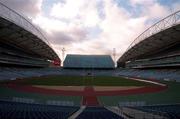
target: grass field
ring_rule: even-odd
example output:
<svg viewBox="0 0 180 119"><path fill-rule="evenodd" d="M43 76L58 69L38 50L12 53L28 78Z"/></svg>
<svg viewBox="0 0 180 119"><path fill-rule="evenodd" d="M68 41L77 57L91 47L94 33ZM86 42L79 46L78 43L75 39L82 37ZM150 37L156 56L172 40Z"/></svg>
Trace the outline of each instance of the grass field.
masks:
<svg viewBox="0 0 180 119"><path fill-rule="evenodd" d="M21 81L22 84L33 85L51 85L68 86L142 86L153 85L148 83L136 81L129 79L127 79L119 77L96 76L97 77L87 76L52 76L50 77L44 77L32 78L26 79Z"/></svg>

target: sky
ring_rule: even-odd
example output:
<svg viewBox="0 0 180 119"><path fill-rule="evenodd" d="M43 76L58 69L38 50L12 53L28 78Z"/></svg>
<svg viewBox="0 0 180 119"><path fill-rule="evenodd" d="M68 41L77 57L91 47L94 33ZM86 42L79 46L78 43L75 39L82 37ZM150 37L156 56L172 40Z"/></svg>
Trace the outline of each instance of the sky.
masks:
<svg viewBox="0 0 180 119"><path fill-rule="evenodd" d="M130 44L134 39L149 27L160 20L172 13L180 9L180 0L0 0L3 3L27 18L31 19L31 22L41 28L42 32L43 32L53 48L62 60L62 53L61 49L64 48L66 49L65 54L101 54L112 55L114 47L116 50L116 60L124 53Z"/></svg>

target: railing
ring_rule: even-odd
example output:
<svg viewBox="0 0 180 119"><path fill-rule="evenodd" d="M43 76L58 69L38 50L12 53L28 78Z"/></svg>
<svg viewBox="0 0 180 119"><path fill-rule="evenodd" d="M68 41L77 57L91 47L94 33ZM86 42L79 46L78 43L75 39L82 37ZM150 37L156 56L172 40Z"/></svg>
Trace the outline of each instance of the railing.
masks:
<svg viewBox="0 0 180 119"><path fill-rule="evenodd" d="M147 29L134 40L127 49L125 53L130 49L141 41L159 32L169 28L175 25L180 23L180 10L166 17L153 25Z"/></svg>
<svg viewBox="0 0 180 119"><path fill-rule="evenodd" d="M19 14L15 11L9 8L0 2L0 17L1 17L8 20L17 25L32 33L40 39L44 41L47 45L49 45L50 48L51 46L47 39L46 38L37 26L33 25L29 20L25 18L21 15Z"/></svg>

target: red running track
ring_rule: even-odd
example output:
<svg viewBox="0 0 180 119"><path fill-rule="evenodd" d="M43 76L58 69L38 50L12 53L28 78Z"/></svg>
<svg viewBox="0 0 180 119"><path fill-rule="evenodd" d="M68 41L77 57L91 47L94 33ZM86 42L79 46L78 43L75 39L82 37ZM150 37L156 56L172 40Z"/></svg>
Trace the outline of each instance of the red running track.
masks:
<svg viewBox="0 0 180 119"><path fill-rule="evenodd" d="M166 87L168 86L161 86L155 85L157 86L151 86L143 87L135 89L120 90L110 91L94 91L93 87L85 87L83 91L73 91L51 89L47 89L38 87L34 87L30 85L19 85L15 83L11 83L7 84L8 87L22 92L28 92L44 94L52 95L56 95L73 96L83 96L82 105L91 106L99 106L99 102L98 101L97 96L118 96L133 95L138 94L153 93L162 91L168 88Z"/></svg>
<svg viewBox="0 0 180 119"><path fill-rule="evenodd" d="M8 87L11 88L12 88L19 91L28 92L39 93L44 94L59 95L66 95L77 96L77 95L79 96L83 96L82 105L91 106L99 106L99 103L94 91L93 87L86 87L85 86L84 91L71 91L57 90L45 89L36 87L21 85L12 84L8 84Z"/></svg>
<svg viewBox="0 0 180 119"><path fill-rule="evenodd" d="M163 91L169 87L165 86L161 86L155 85L157 86L151 86L143 87L135 89L118 90L110 91L88 91L91 90L87 88L87 90L85 87L85 91L75 91L71 90L73 91L51 89L47 89L38 87L34 87L30 85L19 85L12 83L7 84L8 87L22 92L27 92L38 93L52 95L56 95L73 96L116 96L120 95L118 96L131 95L138 94L153 93Z"/></svg>
<svg viewBox="0 0 180 119"><path fill-rule="evenodd" d="M91 106L99 106L99 103L97 98L95 94L94 96L95 91L94 91L93 87L87 86L89 87L85 87L84 89L84 93L88 94L89 95L84 95L83 98L82 105Z"/></svg>
<svg viewBox="0 0 180 119"><path fill-rule="evenodd" d="M38 87L34 87L31 85L20 85L17 81L15 82L14 82L7 84L8 87L22 92L40 93L41 94L56 95L73 96L83 96L82 105L91 106L98 106L100 105L98 101L97 96L120 96L133 95L140 94L153 93L163 91L167 89L169 87L165 86L162 86L158 85L143 87L135 89L118 90L108 91L94 91L93 87L88 86L84 88L84 90L83 91L65 90L47 89ZM158 82L157 80L151 79L151 81Z"/></svg>

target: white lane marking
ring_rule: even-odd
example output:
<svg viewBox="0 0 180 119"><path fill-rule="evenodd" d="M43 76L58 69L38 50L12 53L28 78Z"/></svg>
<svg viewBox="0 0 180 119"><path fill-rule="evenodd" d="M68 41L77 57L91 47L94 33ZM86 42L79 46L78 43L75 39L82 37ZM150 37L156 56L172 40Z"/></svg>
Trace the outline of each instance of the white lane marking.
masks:
<svg viewBox="0 0 180 119"><path fill-rule="evenodd" d="M144 82L146 82L158 85L163 86L167 86L165 84L153 81L141 79L133 78L125 77L125 78L134 80Z"/></svg>

